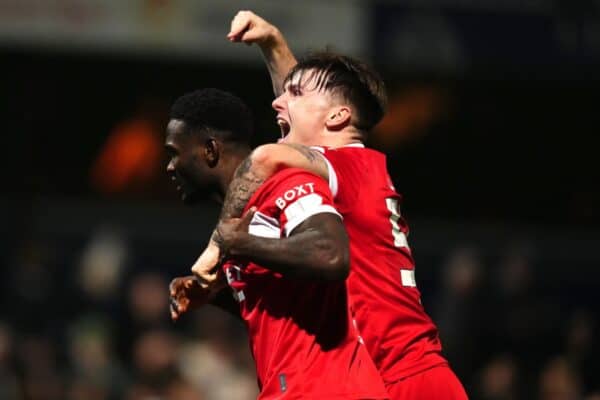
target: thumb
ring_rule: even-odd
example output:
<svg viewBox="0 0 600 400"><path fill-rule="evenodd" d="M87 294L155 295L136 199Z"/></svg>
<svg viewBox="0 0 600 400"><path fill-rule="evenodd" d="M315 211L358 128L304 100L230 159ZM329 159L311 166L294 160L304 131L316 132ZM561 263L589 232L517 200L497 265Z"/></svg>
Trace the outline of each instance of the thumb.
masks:
<svg viewBox="0 0 600 400"><path fill-rule="evenodd" d="M252 220L257 209L257 208L253 206L249 209L247 211L243 216L238 227L238 230L248 231L248 228Z"/></svg>
<svg viewBox="0 0 600 400"><path fill-rule="evenodd" d="M230 40L239 41L241 37L250 27L251 22L248 18L241 16L237 16L231 21L230 31L227 36Z"/></svg>
<svg viewBox="0 0 600 400"><path fill-rule="evenodd" d="M185 289L190 290L188 289L192 289L192 288L197 282L196 278L191 278L193 279L187 279L185 280L183 286L184 284Z"/></svg>
<svg viewBox="0 0 600 400"><path fill-rule="evenodd" d="M262 39L262 34L256 29L248 29L241 35L240 40L245 43L250 44L260 39Z"/></svg>

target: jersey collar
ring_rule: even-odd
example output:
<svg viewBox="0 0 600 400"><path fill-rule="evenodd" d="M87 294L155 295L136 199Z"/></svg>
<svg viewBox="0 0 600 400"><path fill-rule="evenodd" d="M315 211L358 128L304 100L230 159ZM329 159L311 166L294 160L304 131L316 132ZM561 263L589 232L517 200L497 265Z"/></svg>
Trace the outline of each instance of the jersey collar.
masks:
<svg viewBox="0 0 600 400"><path fill-rule="evenodd" d="M355 142L357 143L352 143L342 146L340 146L340 148L349 147L363 148L365 147L363 143L361 142Z"/></svg>
<svg viewBox="0 0 600 400"><path fill-rule="evenodd" d="M349 147L356 148L365 148L365 145L361 142L355 142L357 143L352 143L337 147L333 148L333 147L328 148L330 149L349 148ZM310 148L321 152L324 153L326 147L320 146L310 146Z"/></svg>

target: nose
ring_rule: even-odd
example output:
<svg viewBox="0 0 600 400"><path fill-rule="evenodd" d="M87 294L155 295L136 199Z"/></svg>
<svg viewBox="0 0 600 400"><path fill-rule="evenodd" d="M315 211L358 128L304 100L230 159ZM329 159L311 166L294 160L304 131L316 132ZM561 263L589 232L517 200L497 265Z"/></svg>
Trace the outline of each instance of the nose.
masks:
<svg viewBox="0 0 600 400"><path fill-rule="evenodd" d="M175 172L175 168L174 164L175 164L173 160L170 160L168 164L167 165L166 169L168 173L173 174Z"/></svg>
<svg viewBox="0 0 600 400"><path fill-rule="evenodd" d="M284 99L285 93L282 94L273 100L272 104L272 108L276 111L282 111L284 108Z"/></svg>

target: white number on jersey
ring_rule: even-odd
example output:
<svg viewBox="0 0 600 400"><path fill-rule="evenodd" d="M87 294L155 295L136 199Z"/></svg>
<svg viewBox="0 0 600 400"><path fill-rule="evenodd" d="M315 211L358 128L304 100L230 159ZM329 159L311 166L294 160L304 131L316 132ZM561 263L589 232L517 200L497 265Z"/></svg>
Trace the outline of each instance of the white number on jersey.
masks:
<svg viewBox="0 0 600 400"><path fill-rule="evenodd" d="M225 269L225 271L227 282L232 289L234 299L239 302L245 301L245 296L243 291L234 289L231 284L236 281L241 281L241 268L237 266L233 266Z"/></svg>
<svg viewBox="0 0 600 400"><path fill-rule="evenodd" d="M397 247L409 247L408 244L406 235L401 230L398 223L400 216L398 202L397 198L386 198L386 203L387 207L391 214L389 219L392 227L392 235L394 239L394 245Z"/></svg>
<svg viewBox="0 0 600 400"><path fill-rule="evenodd" d="M394 245L397 247L404 247L409 248L406 235L400 228L398 223L400 216L398 201L396 198L386 198L386 205L391 214L390 217L390 221L392 228L392 235L394 239ZM400 276L402 285L408 287L416 287L416 283L414 270L400 269Z"/></svg>

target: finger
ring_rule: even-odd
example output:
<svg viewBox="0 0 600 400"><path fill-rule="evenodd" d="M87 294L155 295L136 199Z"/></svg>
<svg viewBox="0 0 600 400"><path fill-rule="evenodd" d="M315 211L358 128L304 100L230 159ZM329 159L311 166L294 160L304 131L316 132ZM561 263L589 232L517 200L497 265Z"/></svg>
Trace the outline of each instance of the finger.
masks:
<svg viewBox="0 0 600 400"><path fill-rule="evenodd" d="M249 219L247 220L251 220L251 219L257 210L257 207L255 206L251 206L246 212L242 218L244 220Z"/></svg>
<svg viewBox="0 0 600 400"><path fill-rule="evenodd" d="M243 15L238 14L232 21L230 31L227 36L230 40L239 41L242 35L250 28L251 22L247 15Z"/></svg>
<svg viewBox="0 0 600 400"><path fill-rule="evenodd" d="M215 274L210 274L207 279L198 279L198 285L204 290L208 290L213 287L214 287L217 281L217 273L213 273Z"/></svg>
<svg viewBox="0 0 600 400"><path fill-rule="evenodd" d="M241 231L248 231L248 227L250 224L252 220L257 209L257 208L253 206L244 214L238 226L238 230Z"/></svg>
<svg viewBox="0 0 600 400"><path fill-rule="evenodd" d="M216 279L216 273L214 272L206 271L203 269L192 267L192 271L196 278L199 283L208 282L210 283Z"/></svg>
<svg viewBox="0 0 600 400"><path fill-rule="evenodd" d="M211 283L209 282L204 281L200 281L199 284L202 289L206 290L210 288L211 287Z"/></svg>
<svg viewBox="0 0 600 400"><path fill-rule="evenodd" d="M170 301L170 309L171 319L174 321L178 319L179 315L177 311L178 307L177 303L175 299L171 298Z"/></svg>
<svg viewBox="0 0 600 400"><path fill-rule="evenodd" d="M179 281L179 278L175 278L170 282L169 287L170 296L174 296L176 294L177 290L177 285Z"/></svg>
<svg viewBox="0 0 600 400"><path fill-rule="evenodd" d="M260 39L263 37L263 33L252 27L242 32L240 36L239 41L243 42L247 44L251 44Z"/></svg>
<svg viewBox="0 0 600 400"><path fill-rule="evenodd" d="M185 280L183 284L184 288L188 290L192 289L197 282L196 278L189 278Z"/></svg>
<svg viewBox="0 0 600 400"><path fill-rule="evenodd" d="M189 304L189 300L188 300L184 298L182 299L180 299L177 303L177 313L180 315L186 312L187 312Z"/></svg>

